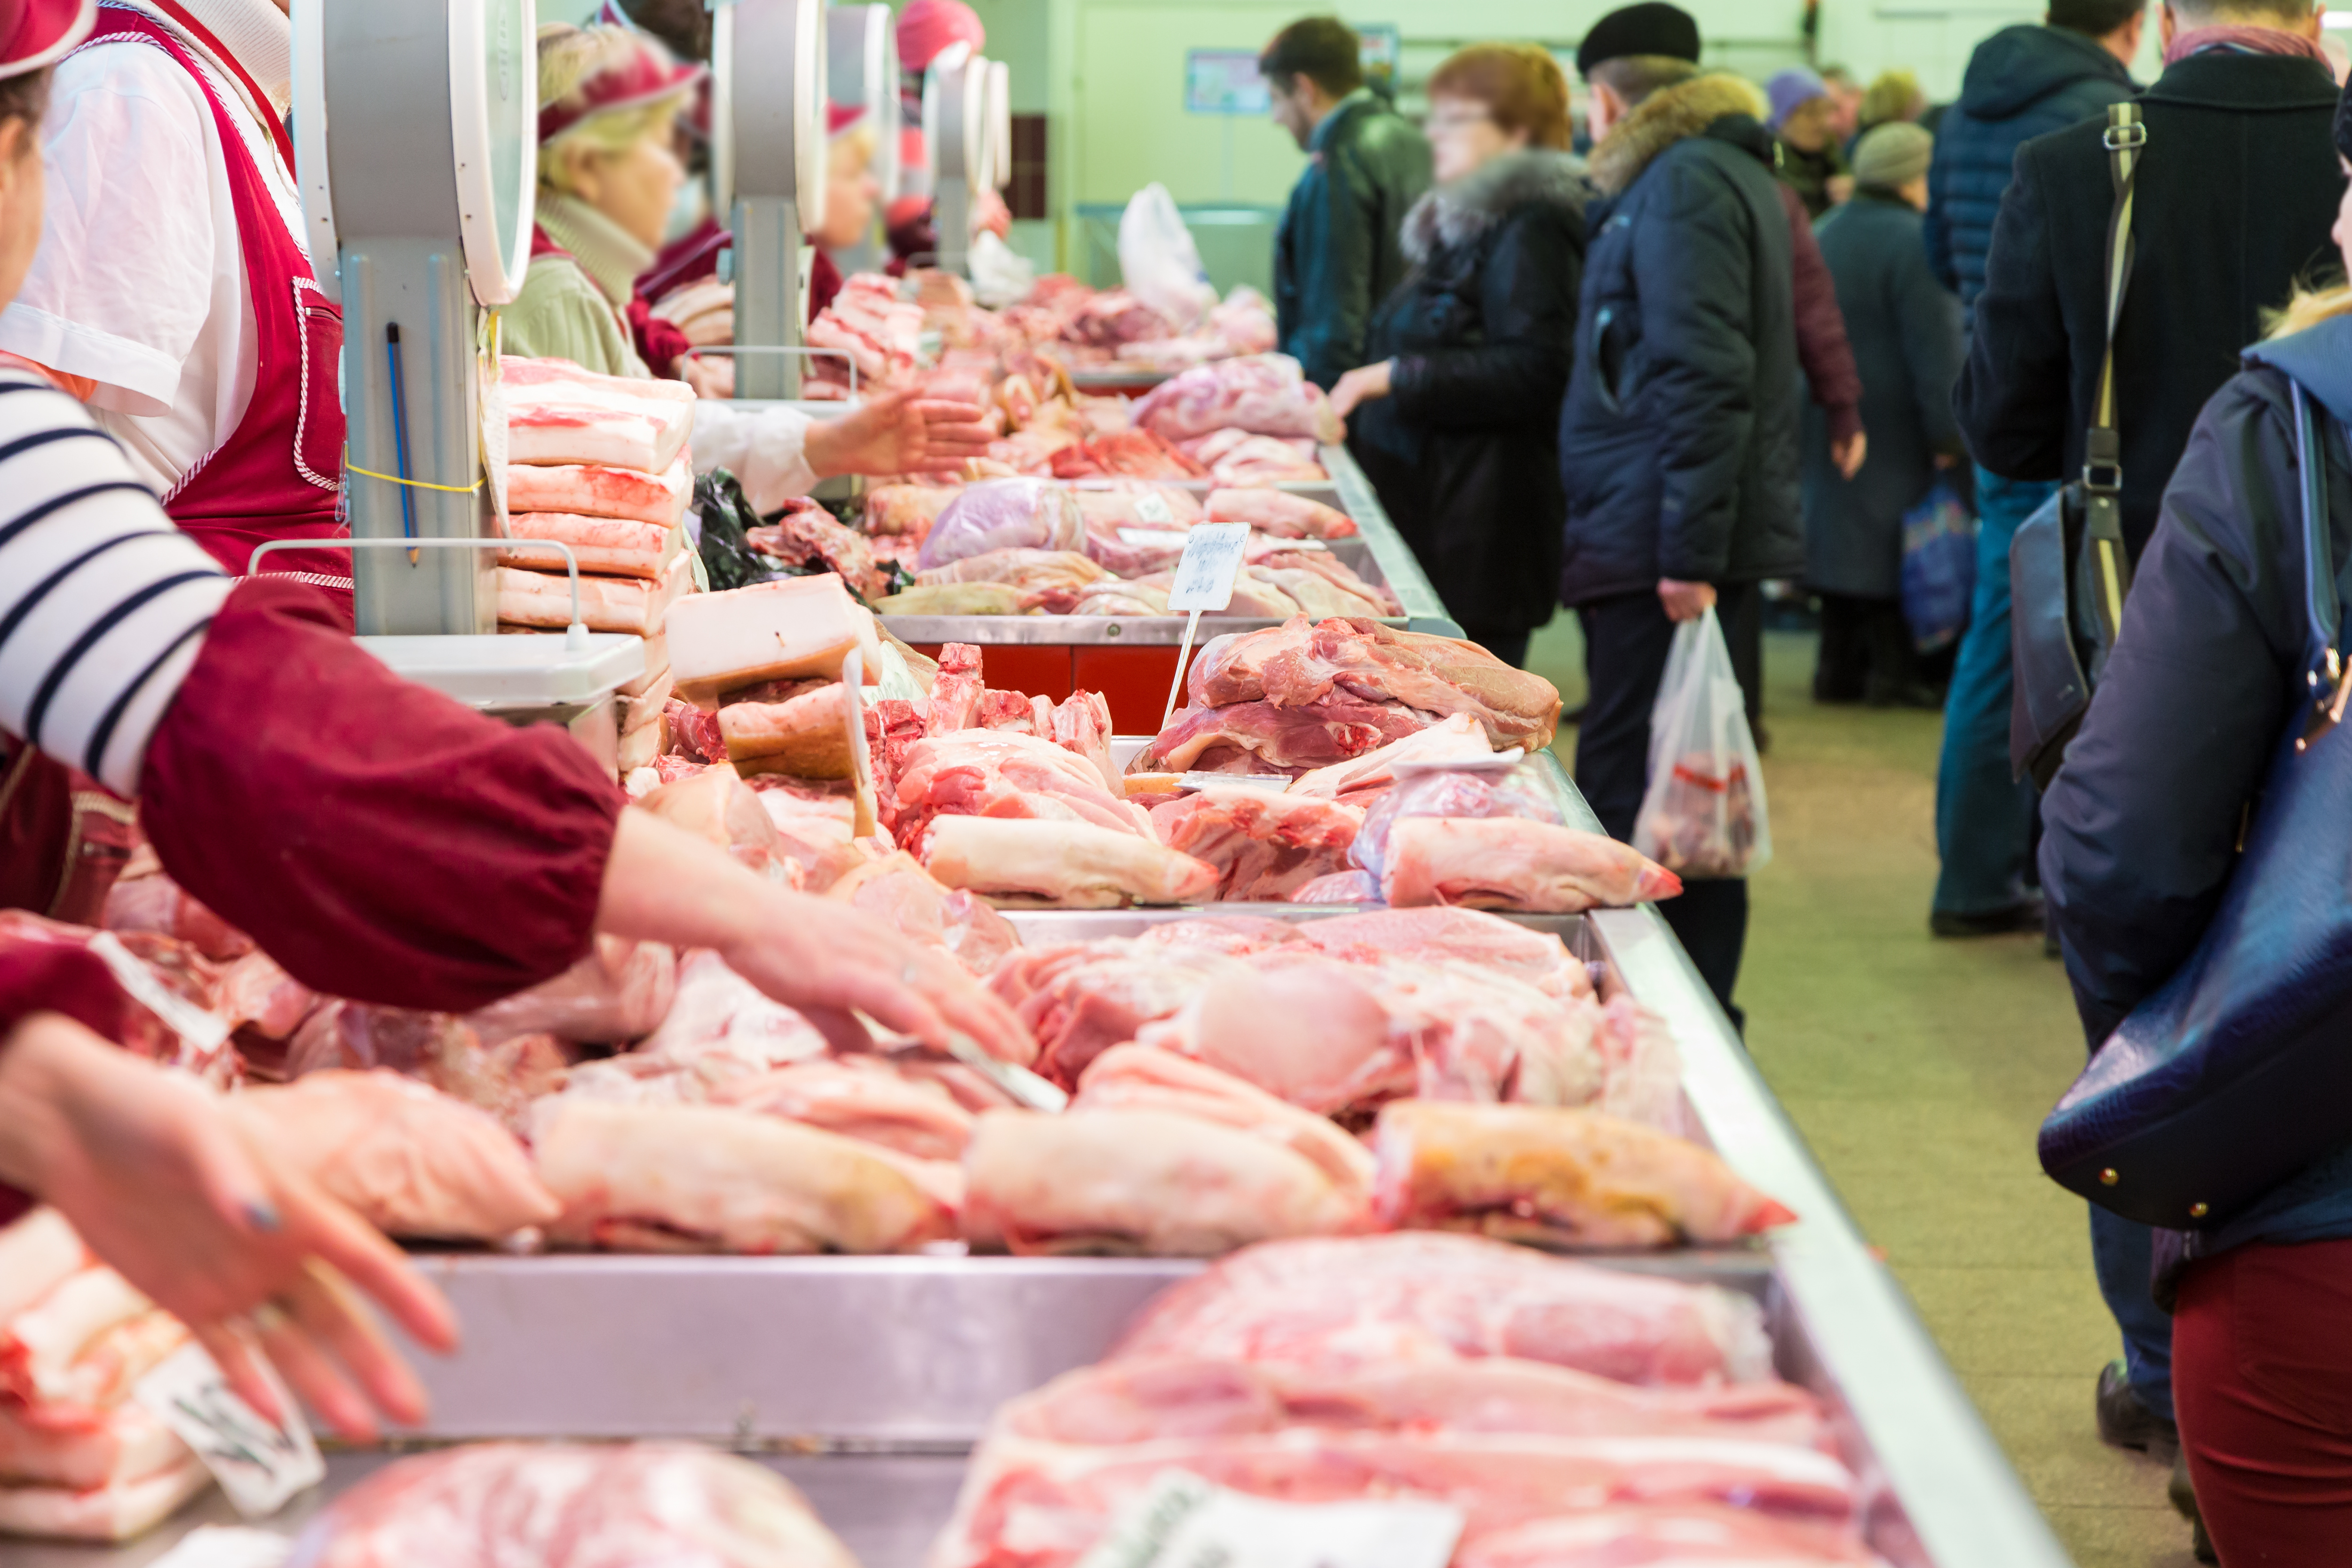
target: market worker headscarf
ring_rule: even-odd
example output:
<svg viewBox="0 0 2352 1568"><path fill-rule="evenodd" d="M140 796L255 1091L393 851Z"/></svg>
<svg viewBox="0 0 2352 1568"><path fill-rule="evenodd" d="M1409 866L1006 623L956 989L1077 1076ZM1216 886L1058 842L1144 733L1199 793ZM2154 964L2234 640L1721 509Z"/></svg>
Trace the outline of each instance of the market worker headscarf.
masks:
<svg viewBox="0 0 2352 1568"><path fill-rule="evenodd" d="M705 67L677 62L656 40L621 26L601 24L590 27L561 29L571 36L552 48L543 47L557 27L542 28L541 90L538 129L542 152L579 126L601 117L627 114L645 116L682 109L707 74Z"/></svg>
<svg viewBox="0 0 2352 1568"><path fill-rule="evenodd" d="M905 72L919 74L927 69L947 47L961 42L973 53L985 47L985 27L977 15L963 0L910 0L898 17L895 31L899 65Z"/></svg>
<svg viewBox="0 0 2352 1568"><path fill-rule="evenodd" d="M97 0L0 0L0 79L17 77L49 66L89 35L97 20Z"/></svg>

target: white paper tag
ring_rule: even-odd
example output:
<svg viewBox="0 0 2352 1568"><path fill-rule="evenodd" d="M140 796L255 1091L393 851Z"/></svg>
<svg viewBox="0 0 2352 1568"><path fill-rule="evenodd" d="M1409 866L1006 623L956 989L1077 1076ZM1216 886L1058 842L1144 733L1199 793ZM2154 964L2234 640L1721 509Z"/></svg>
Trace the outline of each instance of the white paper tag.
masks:
<svg viewBox="0 0 2352 1568"><path fill-rule="evenodd" d="M1229 604L1251 530L1246 523L1202 524L1188 531L1168 599L1171 613L1223 611Z"/></svg>
<svg viewBox="0 0 2352 1568"><path fill-rule="evenodd" d="M267 1420L230 1391L215 1361L200 1344L190 1343L158 1365L137 1383L132 1396L183 1439L212 1473L241 1516L263 1519L278 1511L289 1499L323 1479L325 1468L311 1434L294 1400L272 1367L261 1363L273 1394L289 1417L283 1427Z"/></svg>
<svg viewBox="0 0 2352 1568"><path fill-rule="evenodd" d="M1188 1472L1170 1469L1156 1477L1150 1489L1117 1512L1109 1530L1080 1561L1076 1568L1445 1568L1465 1524L1462 1509L1433 1501L1402 1500L1319 1504L1278 1503L1223 1489Z"/></svg>
<svg viewBox="0 0 2352 1568"><path fill-rule="evenodd" d="M193 1530L167 1552L151 1564L149 1568L283 1568L291 1556L294 1543L290 1537L253 1528L205 1525Z"/></svg>
<svg viewBox="0 0 2352 1568"><path fill-rule="evenodd" d="M1526 754L1521 748L1512 747L1483 756L1414 758L1398 759L1390 764L1390 773L1400 778L1434 773L1475 772L1502 773L1516 766Z"/></svg>
<svg viewBox="0 0 2352 1568"><path fill-rule="evenodd" d="M1147 490L1137 500L1136 508L1137 515L1147 523L1171 526L1175 521L1175 514L1164 497L1158 490Z"/></svg>
<svg viewBox="0 0 2352 1568"><path fill-rule="evenodd" d="M1136 546L1182 549L1191 536L1186 531L1140 528L1121 526L1116 531L1123 542Z"/></svg>
<svg viewBox="0 0 2352 1568"><path fill-rule="evenodd" d="M1178 777L1177 789L1181 792L1192 792L1219 787L1243 787L1277 794L1286 792L1293 781L1289 775L1253 775L1196 771L1184 773Z"/></svg>

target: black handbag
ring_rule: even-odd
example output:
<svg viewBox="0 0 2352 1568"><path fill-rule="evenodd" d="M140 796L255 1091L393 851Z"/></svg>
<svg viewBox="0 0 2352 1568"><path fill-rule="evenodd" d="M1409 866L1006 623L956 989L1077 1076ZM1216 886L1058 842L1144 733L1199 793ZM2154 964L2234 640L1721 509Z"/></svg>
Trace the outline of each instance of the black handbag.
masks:
<svg viewBox="0 0 2352 1568"><path fill-rule="evenodd" d="M2110 105L2105 137L2115 195L2105 249L2105 342L2092 420L2086 432L2084 472L2020 525L2011 552L2013 690L2010 748L2014 773L2046 788L2085 711L2117 631L2131 571L2120 522L2120 437L2116 426L2114 340L2133 260L2132 215L2137 168L2147 141L2137 103Z"/></svg>
<svg viewBox="0 0 2352 1568"><path fill-rule="evenodd" d="M2105 1042L2042 1127L2038 1146L2044 1170L2063 1186L2125 1217L2175 1230L2202 1229L2224 1220L2352 1135L2352 728L2339 727L2352 682L2339 653L2341 616L2331 548L2325 447L2309 396L2294 385L2308 615L2307 681L2315 701L2292 714L2249 817L2242 851L2216 912L2189 959Z"/></svg>

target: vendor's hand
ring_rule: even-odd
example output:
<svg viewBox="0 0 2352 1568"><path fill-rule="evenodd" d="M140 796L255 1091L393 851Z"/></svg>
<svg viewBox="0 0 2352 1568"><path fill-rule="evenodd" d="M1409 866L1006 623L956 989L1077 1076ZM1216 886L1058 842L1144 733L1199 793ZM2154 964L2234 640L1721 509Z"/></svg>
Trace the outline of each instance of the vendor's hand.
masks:
<svg viewBox="0 0 2352 1568"><path fill-rule="evenodd" d="M1851 481L1866 460L1866 432L1858 429L1851 437L1842 440L1832 440L1830 447L1831 456L1843 479Z"/></svg>
<svg viewBox="0 0 2352 1568"><path fill-rule="evenodd" d="M1332 389L1329 400L1333 413L1343 419L1362 403L1391 395L1394 361L1391 359L1345 372Z"/></svg>
<svg viewBox="0 0 2352 1568"><path fill-rule="evenodd" d="M282 1415L255 1364L265 1354L298 1394L340 1434L360 1442L376 1435L375 1411L411 1426L425 1417L425 1394L359 1299L372 1295L415 1340L436 1351L455 1348L457 1324L445 1300L381 1235L323 1193L192 1079L129 1055L61 1015L39 1013L21 1021L0 1047L0 1177L58 1208L97 1256L187 1326L212 1353L234 1391L266 1416Z"/></svg>
<svg viewBox="0 0 2352 1568"><path fill-rule="evenodd" d="M1697 619L1717 605L1717 590L1712 584L1702 582L1689 582L1662 578L1657 584L1657 593L1668 619L1677 623Z"/></svg>
<svg viewBox="0 0 2352 1568"><path fill-rule="evenodd" d="M977 405L922 397L919 389L908 388L866 398L860 406L837 418L814 420L808 429L803 452L810 468L821 478L851 473L878 476L907 474L958 474L968 459L985 456L993 435L985 422L986 411Z"/></svg>

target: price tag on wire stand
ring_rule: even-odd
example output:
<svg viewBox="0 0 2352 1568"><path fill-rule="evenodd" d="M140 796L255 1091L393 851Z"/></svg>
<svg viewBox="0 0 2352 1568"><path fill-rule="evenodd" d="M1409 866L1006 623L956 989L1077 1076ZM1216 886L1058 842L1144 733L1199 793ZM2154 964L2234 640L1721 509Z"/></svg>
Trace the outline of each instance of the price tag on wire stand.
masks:
<svg viewBox="0 0 2352 1568"><path fill-rule="evenodd" d="M161 1363L136 1384L132 1397L171 1428L210 1470L239 1513L249 1520L274 1515L291 1498L324 1479L324 1464L300 1410L274 1369L256 1354L276 1400L288 1417L284 1426L268 1420L231 1391L214 1360L200 1344L191 1343Z"/></svg>
<svg viewBox="0 0 2352 1568"><path fill-rule="evenodd" d="M1279 1503L1223 1489L1189 1472L1171 1469L1157 1476L1148 1489L1117 1512L1107 1533L1077 1563L1077 1568L1444 1568L1455 1549L1466 1518L1459 1507L1428 1500L1395 1500L1317 1504Z"/></svg>
<svg viewBox="0 0 2352 1568"><path fill-rule="evenodd" d="M1202 524L1188 531L1169 596L1169 610L1189 615L1160 729L1165 730L1176 705L1202 612L1223 610L1230 603L1251 531L1246 523Z"/></svg>

